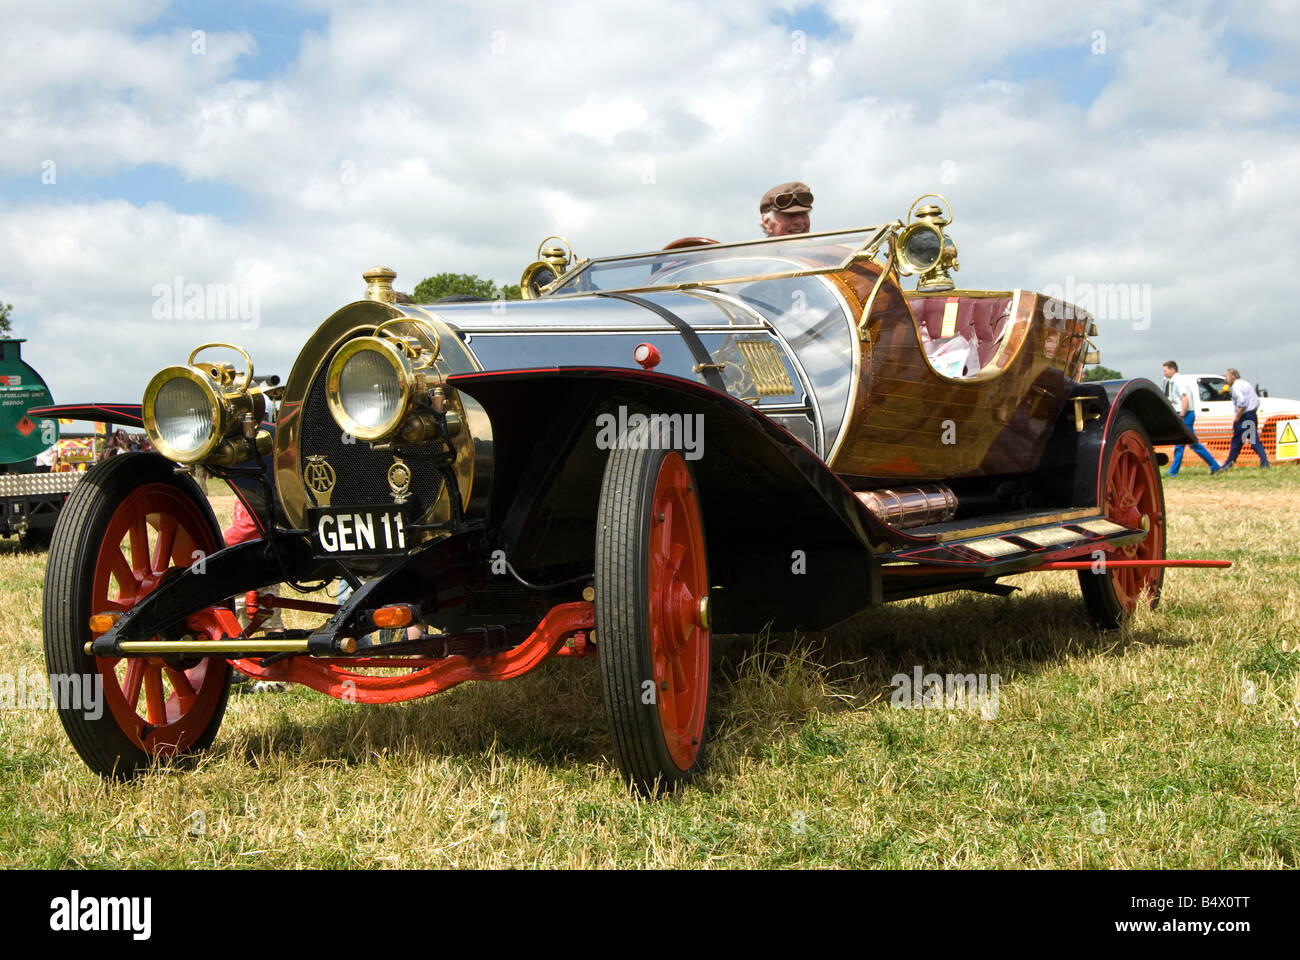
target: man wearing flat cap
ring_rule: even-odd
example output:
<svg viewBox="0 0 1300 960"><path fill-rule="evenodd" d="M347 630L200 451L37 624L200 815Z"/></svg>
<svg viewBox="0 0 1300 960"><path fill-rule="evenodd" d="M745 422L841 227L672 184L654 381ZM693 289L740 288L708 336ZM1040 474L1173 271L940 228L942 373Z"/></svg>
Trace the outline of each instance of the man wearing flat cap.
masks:
<svg viewBox="0 0 1300 960"><path fill-rule="evenodd" d="M799 182L787 182L769 189L762 197L760 203L761 226L765 234L772 237L806 233L810 230L810 213L814 197L806 184Z"/></svg>

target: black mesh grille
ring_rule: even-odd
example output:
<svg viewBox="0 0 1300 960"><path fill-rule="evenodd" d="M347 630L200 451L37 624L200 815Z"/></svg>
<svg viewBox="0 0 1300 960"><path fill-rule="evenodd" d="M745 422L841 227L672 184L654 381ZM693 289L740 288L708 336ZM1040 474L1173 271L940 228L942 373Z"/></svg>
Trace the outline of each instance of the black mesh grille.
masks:
<svg viewBox="0 0 1300 960"><path fill-rule="evenodd" d="M479 616L532 615L541 616L545 611L545 596L537 591L531 591L517 583L488 581L469 587L466 596L466 614Z"/></svg>
<svg viewBox="0 0 1300 960"><path fill-rule="evenodd" d="M390 504L394 501L387 481L387 471L394 461L393 451L373 451L367 442L343 443L343 430L336 423L327 406L325 387L331 354L321 365L308 393L303 411L301 441L302 465L310 455L323 455L335 470L337 479L331 498L331 506L375 505ZM413 517L421 517L432 507L441 491L443 480L432 461L437 444L401 447L400 456L410 468L412 475L409 504Z"/></svg>

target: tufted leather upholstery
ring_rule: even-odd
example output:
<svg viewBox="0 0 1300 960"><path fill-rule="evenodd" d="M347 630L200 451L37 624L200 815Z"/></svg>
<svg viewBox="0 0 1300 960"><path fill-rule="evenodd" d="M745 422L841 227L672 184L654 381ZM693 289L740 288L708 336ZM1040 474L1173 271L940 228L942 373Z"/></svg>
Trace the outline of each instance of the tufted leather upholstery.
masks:
<svg viewBox="0 0 1300 960"><path fill-rule="evenodd" d="M946 339L941 337L943 317L947 303L954 300L959 304L953 334L962 336L976 343L980 369L986 366L992 359L1000 346L1010 316L1012 297L909 297L909 303L923 334L922 339L928 353L932 353L945 343ZM968 369L967 376L976 373L978 369Z"/></svg>

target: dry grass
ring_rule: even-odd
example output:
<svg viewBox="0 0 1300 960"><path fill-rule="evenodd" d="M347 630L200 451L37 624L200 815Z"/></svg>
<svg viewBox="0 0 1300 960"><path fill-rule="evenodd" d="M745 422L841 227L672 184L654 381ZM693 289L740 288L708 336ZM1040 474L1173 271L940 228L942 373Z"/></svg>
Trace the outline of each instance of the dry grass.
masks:
<svg viewBox="0 0 1300 960"><path fill-rule="evenodd" d="M690 867L861 866L1278 868L1300 861L1300 658L1296 625L1300 620L1300 469L1244 470L1220 479L1190 468L1167 486L1172 556L1233 558L1231 571L1172 571L1161 606L1120 633L1098 634L1088 627L1072 576L1046 573L1022 578L1023 593L1007 599L964 593L873 610L823 636L735 638L719 642L711 765L694 789L651 803L624 789L610 762L596 669L592 662L555 662L515 682L463 686L437 698L389 707L350 706L298 688L285 695L234 696L214 749L193 761L164 766L130 784L107 786L81 765L53 713L0 712L0 845L9 864L36 867L153 866L283 867ZM42 672L39 619L44 556L0 546L0 673ZM915 665L928 672L997 673L1001 678L999 708L993 717L957 710L901 710L890 707L891 677Z"/></svg>

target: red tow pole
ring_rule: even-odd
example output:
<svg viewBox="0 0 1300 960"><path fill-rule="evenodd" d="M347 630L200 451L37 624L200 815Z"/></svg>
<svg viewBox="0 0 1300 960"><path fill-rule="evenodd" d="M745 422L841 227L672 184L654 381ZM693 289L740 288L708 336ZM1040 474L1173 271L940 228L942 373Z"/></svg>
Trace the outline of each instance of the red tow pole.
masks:
<svg viewBox="0 0 1300 960"><path fill-rule="evenodd" d="M1082 570L1097 567L1193 567L1224 568L1232 566L1232 561L1218 560L1113 560L1109 558L1089 561L1064 561L1050 562L1030 569L1024 572L1033 572L1041 570Z"/></svg>

